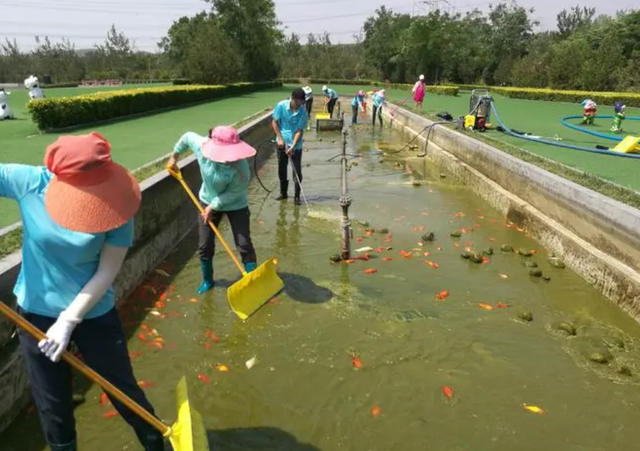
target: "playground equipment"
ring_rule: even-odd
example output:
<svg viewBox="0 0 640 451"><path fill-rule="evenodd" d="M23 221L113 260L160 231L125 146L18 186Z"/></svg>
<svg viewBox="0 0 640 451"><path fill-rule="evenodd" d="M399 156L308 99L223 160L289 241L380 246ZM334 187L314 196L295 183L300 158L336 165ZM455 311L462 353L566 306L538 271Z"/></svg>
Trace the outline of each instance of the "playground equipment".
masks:
<svg viewBox="0 0 640 451"><path fill-rule="evenodd" d="M612 150L617 152L628 153L640 153L640 137L634 136L628 136L623 140L614 148Z"/></svg>
<svg viewBox="0 0 640 451"><path fill-rule="evenodd" d="M468 130L474 130L485 131L489 125L491 109L493 100L489 93L489 91L484 89L474 89L471 94L469 114L464 117L464 127Z"/></svg>
<svg viewBox="0 0 640 451"><path fill-rule="evenodd" d="M629 148L627 143L624 147L619 146L619 150L612 150L605 148L580 146L554 141L540 137L516 133L505 124L501 118L494 103L491 103L491 108L504 133L514 137L526 140L560 147L612 156L617 156L636 159L640 159L640 154L637 154L622 150ZM623 141L621 137L606 135L596 132L582 129L579 127L569 123L565 120L578 118L582 120L582 116L570 116L561 120L562 123L570 128L574 129L598 136L619 141ZM633 120L640 120L640 118L626 118ZM611 118L613 116L601 116Z"/></svg>
<svg viewBox="0 0 640 451"><path fill-rule="evenodd" d="M600 132L593 130L586 129L578 125L568 122L571 120L582 119L582 116L573 115L575 116L568 116L561 119L560 122L565 126L571 129L594 136L605 139L620 142L627 138L617 135L613 135ZM594 117L597 119L613 119L616 117L612 115L599 115ZM626 117L625 120L630 121L640 121L640 117Z"/></svg>

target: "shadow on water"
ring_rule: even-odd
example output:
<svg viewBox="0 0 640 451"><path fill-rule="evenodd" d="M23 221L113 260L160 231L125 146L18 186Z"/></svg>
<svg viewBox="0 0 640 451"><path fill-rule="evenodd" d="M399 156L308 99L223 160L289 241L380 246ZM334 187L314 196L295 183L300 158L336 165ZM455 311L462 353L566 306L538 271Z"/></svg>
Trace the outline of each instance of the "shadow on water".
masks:
<svg viewBox="0 0 640 451"><path fill-rule="evenodd" d="M295 301L304 303L315 304L321 304L329 301L336 295L329 289L315 284L312 279L301 275L288 273L280 273L280 275L285 284L284 292Z"/></svg>
<svg viewBox="0 0 640 451"><path fill-rule="evenodd" d="M237 428L222 430L208 431L209 444L211 449L223 449L227 451L319 451L319 448L309 444L299 442L293 435L280 429L272 427L257 427L255 428Z"/></svg>

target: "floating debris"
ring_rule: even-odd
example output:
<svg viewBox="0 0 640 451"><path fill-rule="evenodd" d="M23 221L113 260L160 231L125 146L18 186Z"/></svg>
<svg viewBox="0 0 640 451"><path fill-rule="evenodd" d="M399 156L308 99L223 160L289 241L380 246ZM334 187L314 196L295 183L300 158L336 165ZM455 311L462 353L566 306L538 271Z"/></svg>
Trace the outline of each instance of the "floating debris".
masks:
<svg viewBox="0 0 640 451"><path fill-rule="evenodd" d="M425 234L422 237L422 241L425 242L431 242L435 241L435 235L433 232L429 232L431 233Z"/></svg>
<svg viewBox="0 0 640 451"><path fill-rule="evenodd" d="M486 256L490 256L494 255L494 249L491 247L488 248L483 250L482 253Z"/></svg>
<svg viewBox="0 0 640 451"><path fill-rule="evenodd" d="M377 417L381 414L381 407L377 405L375 406L373 406L371 410L371 413L374 418Z"/></svg>
<svg viewBox="0 0 640 451"><path fill-rule="evenodd" d="M532 261L526 261L525 263L525 267L530 268L537 268L538 266L538 264L536 262Z"/></svg>
<svg viewBox="0 0 640 451"><path fill-rule="evenodd" d="M465 250L461 255L462 258L468 260L471 258L472 252L468 251Z"/></svg>
<svg viewBox="0 0 640 451"><path fill-rule="evenodd" d="M157 269L156 268L155 273L160 275L164 277L170 277L170 274L169 274L165 271L161 269Z"/></svg>
<svg viewBox="0 0 640 451"><path fill-rule="evenodd" d="M450 294L448 290L444 290L434 296L439 300L445 300L449 295Z"/></svg>
<svg viewBox="0 0 640 451"><path fill-rule="evenodd" d="M493 310L493 306L490 305L485 303L478 303L478 307L485 310L489 311Z"/></svg>
<svg viewBox="0 0 640 451"><path fill-rule="evenodd" d="M609 363L613 356L607 351L602 350L604 351L600 352L594 352L589 355L589 359L593 362L601 364L605 364Z"/></svg>
<svg viewBox="0 0 640 451"><path fill-rule="evenodd" d="M526 257L530 257L533 255L533 251L522 248L520 248L517 253L521 256Z"/></svg>
<svg viewBox="0 0 640 451"><path fill-rule="evenodd" d="M80 394L73 394L72 399L73 404L78 405L85 403L86 399L84 395Z"/></svg>
<svg viewBox="0 0 640 451"><path fill-rule="evenodd" d="M498 308L506 308L511 307L507 304L503 303L499 302L501 303L497 303L496 306Z"/></svg>
<svg viewBox="0 0 640 451"><path fill-rule="evenodd" d="M257 357L255 356L245 362L246 367L250 370L257 362Z"/></svg>
<svg viewBox="0 0 640 451"><path fill-rule="evenodd" d="M575 336L577 332L575 327L571 323L567 322L563 322L559 324L556 326L557 330L562 331L566 333L570 336Z"/></svg>
<svg viewBox="0 0 640 451"><path fill-rule="evenodd" d="M389 233L389 229L384 227L380 228L379 228L375 231L379 234L387 234Z"/></svg>
<svg viewBox="0 0 640 451"><path fill-rule="evenodd" d="M331 262L336 263L341 262L342 260L342 256L339 254L334 254L329 257L329 258Z"/></svg>
<svg viewBox="0 0 640 451"><path fill-rule="evenodd" d="M474 263L479 264L483 263L484 261L484 259L481 253L477 252L471 252L470 255L469 260Z"/></svg>
<svg viewBox="0 0 640 451"><path fill-rule="evenodd" d="M542 271L539 269L537 269L533 268L529 270L529 275L533 277L540 278L543 276Z"/></svg>
<svg viewBox="0 0 640 451"><path fill-rule="evenodd" d="M462 235L462 231L460 230L455 230L450 233L450 235L451 237L456 238L460 238Z"/></svg>
<svg viewBox="0 0 640 451"><path fill-rule="evenodd" d="M374 274L378 272L378 270L374 268L372 268L364 270L364 274L370 275Z"/></svg>
<svg viewBox="0 0 640 451"><path fill-rule="evenodd" d="M227 372L229 371L229 367L225 365L218 365L214 368L217 370L221 372Z"/></svg>
<svg viewBox="0 0 640 451"><path fill-rule="evenodd" d="M530 311L526 310L524 311L518 312L517 317L518 315L518 318L524 321L529 322L533 321L533 313Z"/></svg>
<svg viewBox="0 0 640 451"><path fill-rule="evenodd" d="M499 277L503 279L507 279L510 277L506 274L501 274L503 273L499 274Z"/></svg>
<svg viewBox="0 0 640 451"><path fill-rule="evenodd" d="M210 378L205 374L203 373L201 373L197 375L198 379L204 383L208 383L210 382Z"/></svg>
<svg viewBox="0 0 640 451"><path fill-rule="evenodd" d="M369 246L365 247L364 247L354 250L359 253L366 252L370 252L374 250L372 247Z"/></svg>
<svg viewBox="0 0 640 451"><path fill-rule="evenodd" d="M557 258L550 258L548 261L551 266L558 269L563 269L566 267L565 263L561 260Z"/></svg>
<svg viewBox="0 0 640 451"><path fill-rule="evenodd" d="M500 247L501 251L506 253L510 253L514 252L514 248L511 245L505 244Z"/></svg>

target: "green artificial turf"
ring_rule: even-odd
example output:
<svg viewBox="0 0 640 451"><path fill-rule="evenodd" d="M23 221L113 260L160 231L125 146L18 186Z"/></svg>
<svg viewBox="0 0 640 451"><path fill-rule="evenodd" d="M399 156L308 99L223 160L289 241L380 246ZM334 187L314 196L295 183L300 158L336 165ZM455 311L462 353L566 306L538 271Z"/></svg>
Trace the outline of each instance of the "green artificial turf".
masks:
<svg viewBox="0 0 640 451"><path fill-rule="evenodd" d="M204 133L213 126L233 123L264 109L287 97L288 89L279 88L249 94L235 98L224 99L192 107L161 113L132 120L74 130L71 134L80 134L95 130L101 133L111 142L113 159L120 164L132 170L170 152L173 146L183 133L190 131ZM46 146L54 141L60 134L40 134L27 115L26 106L28 95L25 90L17 90L10 97L10 104L17 120L0 122L0 162L5 163L41 164ZM0 228L20 220L16 203L0 198ZM75 88L45 90L46 96L65 96L91 92L106 88L91 89Z"/></svg>
<svg viewBox="0 0 640 451"><path fill-rule="evenodd" d="M582 114L582 108L580 104L513 99L493 94L496 107L502 119L509 128L544 137L560 137L563 143L588 147L601 145L613 148L617 142L600 138L576 131L562 125L560 119L567 116ZM636 191L640 191L640 159L635 159L597 154L529 141L509 136L497 131L493 130L485 133L487 137L516 146L543 157L550 159ZM433 116L442 111L447 111L455 118L465 115L470 110L470 91L461 91L457 97L427 94L423 111L425 115ZM409 109L414 110L409 91L389 90L387 94L387 100L396 104L401 104ZM640 137L640 121L626 121L622 125L627 133L620 135L632 134ZM588 129L610 134L611 119L601 119ZM360 88L356 86L332 86L340 95L354 95ZM601 115L613 115L613 107L601 106L597 112ZM627 108L626 115L640 117L640 108ZM492 114L491 125L498 126L497 120ZM315 92L320 92L322 86L313 86ZM351 106L343 106L343 110L349 112ZM362 86L363 90L371 91L371 87Z"/></svg>

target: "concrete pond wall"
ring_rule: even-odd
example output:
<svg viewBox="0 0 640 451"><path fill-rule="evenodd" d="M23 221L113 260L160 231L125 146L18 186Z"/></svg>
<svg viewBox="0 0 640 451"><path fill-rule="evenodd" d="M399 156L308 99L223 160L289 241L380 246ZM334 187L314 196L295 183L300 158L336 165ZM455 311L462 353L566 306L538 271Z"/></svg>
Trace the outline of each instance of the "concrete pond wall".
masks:
<svg viewBox="0 0 640 451"><path fill-rule="evenodd" d="M440 168L452 174L501 212L507 219L520 227L552 252L608 298L640 322L640 210L636 209L535 166L460 132L453 130L451 126L435 125L429 134L425 129L432 121L404 109L398 109L392 117L390 112L396 110L396 106L390 105L384 112L385 120L409 138L417 137L414 143L419 144L418 154L426 153L425 157L409 157L409 167L422 177L438 177ZM603 156L603 165L609 157Z"/></svg>
<svg viewBox="0 0 640 451"><path fill-rule="evenodd" d="M125 299L139 284L196 225L197 217L195 207L189 200L180 185L165 170L140 183L143 195L141 207L135 218L135 242L115 283L118 301ZM27 404L31 398L28 380L18 348L14 325L0 318L0 432L6 428ZM268 112L239 129L241 138L258 148L257 164L259 168L267 159L275 147L261 144L271 135L269 124L272 114ZM11 293L21 266L21 251L0 259L0 300L13 307L16 301ZM201 181L198 165L194 155L181 160L179 164L187 182L196 193ZM21 225L17 224L4 230L5 233ZM153 165L163 158L148 164Z"/></svg>

